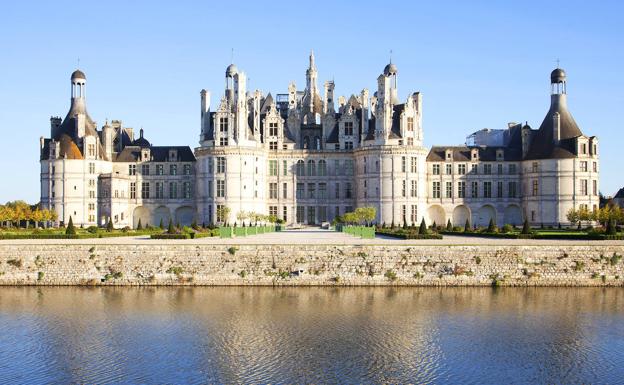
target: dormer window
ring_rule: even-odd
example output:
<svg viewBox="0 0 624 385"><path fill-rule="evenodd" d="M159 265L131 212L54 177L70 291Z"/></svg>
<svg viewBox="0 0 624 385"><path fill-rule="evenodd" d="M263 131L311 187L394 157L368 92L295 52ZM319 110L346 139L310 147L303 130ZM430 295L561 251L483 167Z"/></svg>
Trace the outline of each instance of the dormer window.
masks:
<svg viewBox="0 0 624 385"><path fill-rule="evenodd" d="M451 161L452 159L452 151L450 150L446 150L446 154L445 157L447 161Z"/></svg>
<svg viewBox="0 0 624 385"><path fill-rule="evenodd" d="M475 149L474 148L471 152L471 159L474 161L478 160L478 151Z"/></svg>
<svg viewBox="0 0 624 385"><path fill-rule="evenodd" d="M344 135L347 136L353 136L353 122L344 122Z"/></svg>
<svg viewBox="0 0 624 385"><path fill-rule="evenodd" d="M177 161L177 151L175 150L170 150L169 155L169 161Z"/></svg>
<svg viewBox="0 0 624 385"><path fill-rule="evenodd" d="M504 156L504 153L502 149L498 149L500 150L497 150L496 155L497 160L503 160Z"/></svg>
<svg viewBox="0 0 624 385"><path fill-rule="evenodd" d="M278 126L277 122L273 122L269 123L269 136L278 136Z"/></svg>

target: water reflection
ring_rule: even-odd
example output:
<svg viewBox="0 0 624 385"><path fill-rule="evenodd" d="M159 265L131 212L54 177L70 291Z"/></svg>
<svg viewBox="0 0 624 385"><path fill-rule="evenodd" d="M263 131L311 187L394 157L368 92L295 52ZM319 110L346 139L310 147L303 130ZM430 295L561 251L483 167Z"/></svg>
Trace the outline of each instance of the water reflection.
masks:
<svg viewBox="0 0 624 385"><path fill-rule="evenodd" d="M624 299L622 289L570 288L491 289L487 288L235 288L41 288L18 287L0 289L0 383L249 383L338 382L485 383L614 383L624 378Z"/></svg>

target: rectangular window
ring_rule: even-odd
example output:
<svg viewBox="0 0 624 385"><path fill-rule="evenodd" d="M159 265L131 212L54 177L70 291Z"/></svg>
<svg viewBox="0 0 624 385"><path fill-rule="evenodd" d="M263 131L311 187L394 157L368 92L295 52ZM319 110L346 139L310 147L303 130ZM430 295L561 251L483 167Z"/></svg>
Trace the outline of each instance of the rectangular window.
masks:
<svg viewBox="0 0 624 385"><path fill-rule="evenodd" d="M189 164L185 164L183 169L184 175L191 175L191 165Z"/></svg>
<svg viewBox="0 0 624 385"><path fill-rule="evenodd" d="M221 136L219 142L220 146L227 146L228 144L228 138L225 136Z"/></svg>
<svg viewBox="0 0 624 385"><path fill-rule="evenodd" d="M579 182L581 182L581 195L586 196L584 195L588 195L588 184L586 179L583 179Z"/></svg>
<svg viewBox="0 0 624 385"><path fill-rule="evenodd" d="M593 172L597 172L597 162L593 162Z"/></svg>
<svg viewBox="0 0 624 385"><path fill-rule="evenodd" d="M461 198L465 198L465 192L466 186L464 181L460 181L459 183L458 181L458 197Z"/></svg>
<svg viewBox="0 0 624 385"><path fill-rule="evenodd" d="M277 217L277 206L269 206L269 215L272 216Z"/></svg>
<svg viewBox="0 0 624 385"><path fill-rule="evenodd" d="M136 184L135 182L131 182L130 185L130 198L132 199L136 199Z"/></svg>
<svg viewBox="0 0 624 385"><path fill-rule="evenodd" d="M405 173L406 171L406 158L407 157L403 156L401 158L401 172Z"/></svg>
<svg viewBox="0 0 624 385"><path fill-rule="evenodd" d="M288 185L287 183L283 183L283 187L282 196L285 200L288 196Z"/></svg>
<svg viewBox="0 0 624 385"><path fill-rule="evenodd" d="M353 175L354 169L354 163L352 159L349 159L345 160L345 171L346 175Z"/></svg>
<svg viewBox="0 0 624 385"><path fill-rule="evenodd" d="M410 170L412 173L416 173L417 171L417 158L415 157L411 157L411 165Z"/></svg>
<svg viewBox="0 0 624 385"><path fill-rule="evenodd" d="M226 171L226 158L224 157L218 157L217 160L217 172L218 174L225 173Z"/></svg>
<svg viewBox="0 0 624 385"><path fill-rule="evenodd" d="M517 169L515 164L509 164L508 167L508 173L511 175L513 175L517 173Z"/></svg>
<svg viewBox="0 0 624 385"><path fill-rule="evenodd" d="M277 176L278 174L278 161L276 160L270 160L269 163L269 175L272 176Z"/></svg>
<svg viewBox="0 0 624 385"><path fill-rule="evenodd" d="M539 184L538 180L533 180L532 183L532 196L537 196L539 191Z"/></svg>
<svg viewBox="0 0 624 385"><path fill-rule="evenodd" d="M515 181L512 181L508 182L508 197L511 198L516 198L517 196L517 184Z"/></svg>
<svg viewBox="0 0 624 385"><path fill-rule="evenodd" d="M446 164L446 173L447 175L451 175L452 173L452 164Z"/></svg>
<svg viewBox="0 0 624 385"><path fill-rule="evenodd" d="M269 198L272 199L277 199L278 197L278 184L273 182L271 183L269 183Z"/></svg>
<svg viewBox="0 0 624 385"><path fill-rule="evenodd" d="M283 172L283 176L287 176L288 174L288 162L287 160L283 160L283 166L282 164Z"/></svg>
<svg viewBox="0 0 624 385"><path fill-rule="evenodd" d="M216 208L216 221L219 222L224 222L225 217L224 219L223 213L224 205L217 205Z"/></svg>
<svg viewBox="0 0 624 385"><path fill-rule="evenodd" d="M538 172L538 162L532 162L532 172Z"/></svg>
<svg viewBox="0 0 624 385"><path fill-rule="evenodd" d="M319 222L326 222L327 220L327 207L325 206L320 206L318 212L318 218Z"/></svg>
<svg viewBox="0 0 624 385"><path fill-rule="evenodd" d="M178 196L177 191L177 183L173 182L170 182L169 185L169 198L172 199L177 199Z"/></svg>
<svg viewBox="0 0 624 385"><path fill-rule="evenodd" d="M136 175L136 165L132 164L130 165L129 166L129 172L128 170L129 175Z"/></svg>
<svg viewBox="0 0 624 385"><path fill-rule="evenodd" d="M466 173L466 164L459 164L458 167L458 174L461 175L465 175Z"/></svg>
<svg viewBox="0 0 624 385"><path fill-rule="evenodd" d="M417 222L418 218L417 217L417 205L411 205L411 212L410 219L412 224L418 223Z"/></svg>
<svg viewBox="0 0 624 385"><path fill-rule="evenodd" d="M497 198L503 198L503 183L504 182L501 181L497 182Z"/></svg>
<svg viewBox="0 0 624 385"><path fill-rule="evenodd" d="M347 182L346 184L345 191L345 198L350 199L352 198L352 187L351 182Z"/></svg>
<svg viewBox="0 0 624 385"><path fill-rule="evenodd" d="M345 149L348 150L352 150L353 148L353 142L349 141L346 141L345 144Z"/></svg>
<svg viewBox="0 0 624 385"><path fill-rule="evenodd" d="M226 133L228 129L228 118L220 118L219 121L219 131L222 133Z"/></svg>
<svg viewBox="0 0 624 385"><path fill-rule="evenodd" d="M277 122L273 122L269 123L269 136L273 136L274 137L278 136L278 126Z"/></svg>
<svg viewBox="0 0 624 385"><path fill-rule="evenodd" d="M486 175L490 175L492 172L492 165L490 164L484 164L483 166L484 174Z"/></svg>
<svg viewBox="0 0 624 385"><path fill-rule="evenodd" d="M282 218L284 222L287 222L288 214L288 210L287 206L283 206L283 211Z"/></svg>
<svg viewBox="0 0 624 385"><path fill-rule="evenodd" d="M326 199L327 197L327 184L325 183L319 183L318 188L318 197L322 199Z"/></svg>
<svg viewBox="0 0 624 385"><path fill-rule="evenodd" d="M452 190L452 182L446 182L446 192L445 197L448 198L452 198L453 193Z"/></svg>
<svg viewBox="0 0 624 385"><path fill-rule="evenodd" d="M471 197L474 198L478 198L478 182L474 181L471 184Z"/></svg>
<svg viewBox="0 0 624 385"><path fill-rule="evenodd" d="M342 171L340 167L340 161L337 159L335 159L334 162L334 171L335 175L342 175Z"/></svg>
<svg viewBox="0 0 624 385"><path fill-rule="evenodd" d="M304 183L297 183L296 188L296 198L299 199L303 199L304 197Z"/></svg>
<svg viewBox="0 0 624 385"><path fill-rule="evenodd" d="M434 175L440 175L440 165L438 164L433 164L432 169L433 176Z"/></svg>
<svg viewBox="0 0 624 385"><path fill-rule="evenodd" d="M412 197L417 197L417 182L416 180L412 180L411 182L411 186L410 195Z"/></svg>
<svg viewBox="0 0 624 385"><path fill-rule="evenodd" d="M492 196L492 182L491 182L488 181L483 183L483 197L486 198L491 198Z"/></svg>
<svg viewBox="0 0 624 385"><path fill-rule="evenodd" d="M406 197L407 196L406 187L406 181L404 180L402 180L402 184L401 195L402 197Z"/></svg>
<svg viewBox="0 0 624 385"><path fill-rule="evenodd" d="M185 199L189 199L192 198L192 194L191 183L189 182L184 182L183 185L183 191L184 197Z"/></svg>
<svg viewBox="0 0 624 385"><path fill-rule="evenodd" d="M440 182L436 182L438 181L434 182L433 183L433 198L440 198Z"/></svg>
<svg viewBox="0 0 624 385"><path fill-rule="evenodd" d="M89 163L89 173L91 174L95 174L95 163Z"/></svg>
<svg viewBox="0 0 624 385"><path fill-rule="evenodd" d="M336 182L338 183L335 183L335 198L338 199L340 198L340 183Z"/></svg>
<svg viewBox="0 0 624 385"><path fill-rule="evenodd" d="M413 146L414 144L414 139L412 138L407 138L407 145L409 146Z"/></svg>
<svg viewBox="0 0 624 385"><path fill-rule="evenodd" d="M498 164L497 167L497 171L498 175L502 175L503 173L503 164Z"/></svg>
<svg viewBox="0 0 624 385"><path fill-rule="evenodd" d="M408 117L407 120L407 131L411 132L414 131L414 121L413 117Z"/></svg>
<svg viewBox="0 0 624 385"><path fill-rule="evenodd" d="M177 175L177 165L175 164L171 164L170 167L170 175L174 175L173 176Z"/></svg>
<svg viewBox="0 0 624 385"><path fill-rule="evenodd" d="M307 222L308 224L312 224L316 223L316 208L313 206L308 206L307 209Z"/></svg>
<svg viewBox="0 0 624 385"><path fill-rule="evenodd" d="M150 193L149 182L142 182L142 184L141 197L144 199L149 199L150 197Z"/></svg>
<svg viewBox="0 0 624 385"><path fill-rule="evenodd" d="M156 167L156 175L163 175L164 173L164 168L162 164L157 164Z"/></svg>
<svg viewBox="0 0 624 385"><path fill-rule="evenodd" d="M269 149L272 150L277 150L278 148L278 142L276 141L270 141L269 144Z"/></svg>
<svg viewBox="0 0 624 385"><path fill-rule="evenodd" d="M93 190L89 191L89 197L90 199L94 199L96 197L95 192L96 191Z"/></svg>
<svg viewBox="0 0 624 385"><path fill-rule="evenodd" d="M592 192L594 196L597 196L598 194L597 180L593 180L592 183Z"/></svg>
<svg viewBox="0 0 624 385"><path fill-rule="evenodd" d="M225 197L225 181L223 180L217 180L217 197Z"/></svg>
<svg viewBox="0 0 624 385"><path fill-rule="evenodd" d="M348 121L344 123L344 135L347 136L353 136L353 122L350 122Z"/></svg>
<svg viewBox="0 0 624 385"><path fill-rule="evenodd" d="M407 206L405 205L401 205L401 219L402 223L406 223L407 219Z"/></svg>
<svg viewBox="0 0 624 385"><path fill-rule="evenodd" d="M94 157L95 155L95 145L93 144L89 144L88 147L88 154L90 157Z"/></svg>
<svg viewBox="0 0 624 385"><path fill-rule="evenodd" d="M143 164L141 170L142 175L150 175L150 169L149 164Z"/></svg>
<svg viewBox="0 0 624 385"><path fill-rule="evenodd" d="M163 199L164 197L164 186L163 182L156 182L156 198L159 199Z"/></svg>
<svg viewBox="0 0 624 385"><path fill-rule="evenodd" d="M478 165L476 164L472 164L471 167L471 174L476 175L478 174Z"/></svg>
<svg viewBox="0 0 624 385"><path fill-rule="evenodd" d="M316 187L315 183L308 183L308 197L309 199L313 199L316 198Z"/></svg>
<svg viewBox="0 0 624 385"><path fill-rule="evenodd" d="M580 171L583 172L587 172L588 168L587 165L588 167L588 162L586 161L581 161L580 164Z"/></svg>
<svg viewBox="0 0 624 385"><path fill-rule="evenodd" d="M212 198L214 195L214 190L213 181L209 180L211 181L208 181L208 187L207 191L208 197Z"/></svg>
<svg viewBox="0 0 624 385"><path fill-rule="evenodd" d="M302 223L305 221L304 206L297 206L296 211L296 217L297 223Z"/></svg>

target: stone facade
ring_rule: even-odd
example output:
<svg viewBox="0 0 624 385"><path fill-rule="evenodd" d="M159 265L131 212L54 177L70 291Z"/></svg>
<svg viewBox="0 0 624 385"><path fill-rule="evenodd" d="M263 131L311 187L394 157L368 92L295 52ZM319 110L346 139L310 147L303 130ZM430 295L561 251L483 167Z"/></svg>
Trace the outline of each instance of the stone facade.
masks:
<svg viewBox="0 0 624 385"><path fill-rule="evenodd" d="M73 244L63 245L19 244L0 245L0 285L271 285L411 285L434 286L486 286L494 284L513 286L622 286L624 282L624 245L561 246L485 246L365 245L213 245L164 244L155 243L148 245L110 244L86 245Z"/></svg>
<svg viewBox="0 0 624 385"><path fill-rule="evenodd" d="M533 225L569 225L566 215L571 208L598 208L599 174L598 139L583 135L567 108L567 79L563 70L556 68L551 74L551 108L537 131L524 124L510 123L505 130L481 130L469 136L466 145L423 147L423 96L417 91L399 100L397 66L389 62L377 79L377 89L371 97L367 89L349 97L334 97L335 81L325 81L321 95L314 53L310 54L304 90L297 90L295 83L288 84L288 93L274 95L257 90L247 91L247 76L232 63L225 70L225 90L215 109L211 111L210 92L201 90L201 123L200 146L191 154L189 147L155 147L141 135L138 139L117 120L99 130L86 112L85 74L77 70L72 76L72 95L70 111L65 119L52 118L51 138L41 140L41 201L44 207L55 209L64 223L72 216L76 224L103 225L109 216L117 227L152 224L171 218L182 224L236 222L240 212L270 214L290 224L320 224L363 205L377 208L376 223L416 225L424 218L427 223L447 224L487 226L492 218L498 224L521 225L525 218ZM230 207L229 218L219 218L219 207Z"/></svg>

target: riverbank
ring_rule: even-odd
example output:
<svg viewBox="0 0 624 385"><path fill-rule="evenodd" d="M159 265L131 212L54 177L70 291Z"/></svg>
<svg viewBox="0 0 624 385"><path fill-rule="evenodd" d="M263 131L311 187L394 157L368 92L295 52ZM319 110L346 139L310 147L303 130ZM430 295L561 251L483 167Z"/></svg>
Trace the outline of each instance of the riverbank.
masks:
<svg viewBox="0 0 624 385"><path fill-rule="evenodd" d="M413 241L378 238L366 240L339 233L316 231L303 231L224 240L215 238L182 241L121 238L79 240L17 240L0 242L0 285L202 285L385 286L389 285L440 286L624 286L624 241L584 241L486 240L472 238L446 237L442 240Z"/></svg>

